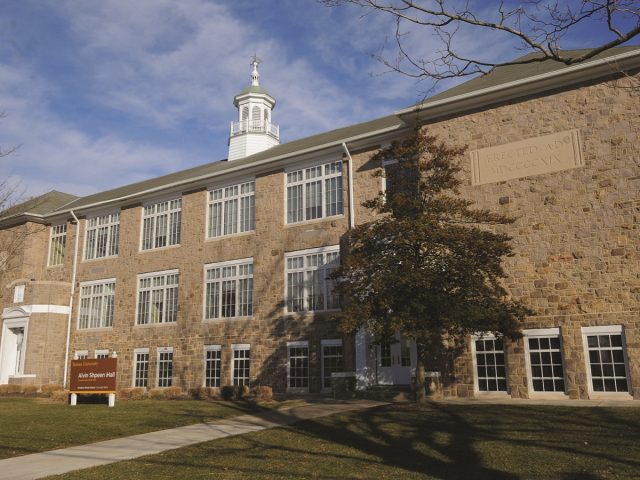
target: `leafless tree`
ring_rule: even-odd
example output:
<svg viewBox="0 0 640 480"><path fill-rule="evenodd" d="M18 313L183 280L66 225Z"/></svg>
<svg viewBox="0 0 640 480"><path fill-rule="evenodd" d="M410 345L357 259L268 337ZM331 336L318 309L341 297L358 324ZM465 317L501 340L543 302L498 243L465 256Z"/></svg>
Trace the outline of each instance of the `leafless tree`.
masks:
<svg viewBox="0 0 640 480"><path fill-rule="evenodd" d="M524 0L520 3L504 1L498 2L474 2L468 0L320 0L324 5L333 6L351 4L363 8L365 14L380 13L391 15L395 21L395 57L391 59L382 53L373 55L390 70L415 78L436 81L485 73L496 67L507 65L535 63L551 59L569 65L589 59L611 48L625 44L640 33L640 0L576 0L572 1ZM462 46L462 32L473 35L481 45L483 38L491 42L510 42L524 53L518 60L503 61L466 54ZM588 27L592 38L607 38L600 43L575 53L563 49L563 43L577 31ZM433 35L437 46L432 53L424 51L416 54L410 45L411 27L426 28Z"/></svg>

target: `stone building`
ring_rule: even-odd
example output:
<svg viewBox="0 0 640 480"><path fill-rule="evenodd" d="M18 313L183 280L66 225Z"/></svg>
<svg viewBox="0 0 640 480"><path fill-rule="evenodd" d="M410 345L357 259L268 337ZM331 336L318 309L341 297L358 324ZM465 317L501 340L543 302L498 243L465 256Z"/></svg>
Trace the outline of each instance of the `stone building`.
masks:
<svg viewBox="0 0 640 480"><path fill-rule="evenodd" d="M551 394L560 398L591 398L603 395L640 398L640 223L640 129L638 80L640 48L625 46L573 67L548 62L502 67L389 116L280 145L278 126L272 123L275 100L260 84L255 62L251 85L234 98L239 120L231 124L229 159L80 198L54 191L1 214L3 245L16 245L2 252L0 383L64 383L70 358L118 355L118 386L187 387L250 383L274 386L274 391L316 392L329 388L333 372L355 372L359 386L410 383L416 360L413 342L398 335L397 341L374 346L364 331L354 337L343 336L329 316L340 306L327 275L339 263L340 239L349 228L372 218L361 203L384 189L371 158L379 148L409 132L417 124L450 143L468 145L463 194L481 206L518 217L506 230L513 238L515 254L507 263L509 293L536 311L523 325L524 338L515 343L478 332L445 382L445 394L454 396L505 395L522 398Z"/></svg>

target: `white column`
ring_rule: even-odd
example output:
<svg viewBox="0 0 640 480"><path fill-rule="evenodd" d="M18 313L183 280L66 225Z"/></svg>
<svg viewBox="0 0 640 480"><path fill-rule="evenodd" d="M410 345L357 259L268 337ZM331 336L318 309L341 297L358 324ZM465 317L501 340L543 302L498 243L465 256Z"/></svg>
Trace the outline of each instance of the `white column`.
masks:
<svg viewBox="0 0 640 480"><path fill-rule="evenodd" d="M369 383L368 380L368 374L369 368L367 364L368 351L367 344L367 335L364 328L360 328L356 334L355 339L355 350L356 372L356 389L361 390L367 387Z"/></svg>

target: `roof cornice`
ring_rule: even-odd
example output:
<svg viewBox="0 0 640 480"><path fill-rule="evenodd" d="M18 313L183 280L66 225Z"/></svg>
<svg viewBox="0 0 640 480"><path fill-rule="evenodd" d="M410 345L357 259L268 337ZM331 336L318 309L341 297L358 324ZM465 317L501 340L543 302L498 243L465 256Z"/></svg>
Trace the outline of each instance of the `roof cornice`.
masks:
<svg viewBox="0 0 640 480"><path fill-rule="evenodd" d="M417 115L422 121L459 113L481 107L543 92L581 82L613 75L621 71L640 67L640 49L592 61L569 66L558 70L525 78L435 101L427 100L420 104L394 112L401 118L405 118L409 115Z"/></svg>

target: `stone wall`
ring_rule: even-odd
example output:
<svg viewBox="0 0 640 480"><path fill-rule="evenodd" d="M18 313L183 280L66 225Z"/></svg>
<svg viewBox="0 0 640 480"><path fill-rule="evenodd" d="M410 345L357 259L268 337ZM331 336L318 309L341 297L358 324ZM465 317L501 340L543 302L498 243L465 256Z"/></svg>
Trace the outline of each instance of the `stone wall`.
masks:
<svg viewBox="0 0 640 480"><path fill-rule="evenodd" d="M452 145L467 145L470 151L575 129L580 133L584 166L560 171L481 185L471 185L471 154L464 158L464 184L462 194L476 202L477 206L513 216L517 219L514 224L500 229L513 237L514 256L505 261L508 274L505 284L512 297L530 306L537 314L525 322L524 328L561 327L568 394L573 398L587 398L588 390L581 327L597 325L623 325L632 387L635 398L640 398L640 343L638 314L640 310L640 241L639 237L640 189L640 97L636 91L623 87L627 79L599 84L585 85L572 89L483 109L462 116L431 122L423 127L426 131ZM512 397L527 397L528 393L523 344L523 340L507 344L509 390ZM452 395L469 396L474 394L472 357L468 352L457 361L455 382L447 392ZM357 199L374 195L380 188L380 180L365 174L380 166L368 162L370 154L357 155ZM368 213L358 210L358 219L366 218Z"/></svg>

